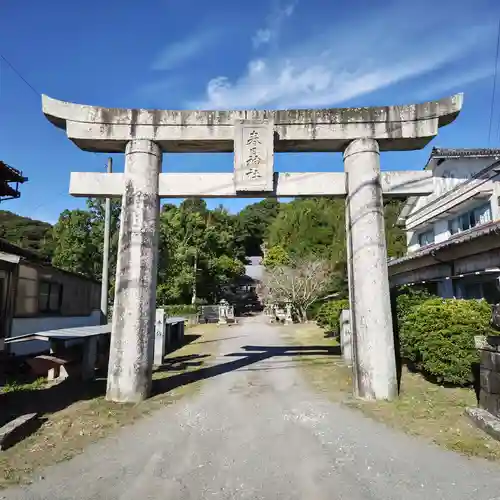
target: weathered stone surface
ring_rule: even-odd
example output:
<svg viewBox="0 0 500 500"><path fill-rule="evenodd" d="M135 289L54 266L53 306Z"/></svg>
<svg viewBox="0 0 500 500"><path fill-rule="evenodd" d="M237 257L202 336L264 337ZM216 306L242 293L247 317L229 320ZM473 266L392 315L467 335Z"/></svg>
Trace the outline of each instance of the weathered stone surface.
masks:
<svg viewBox="0 0 500 500"><path fill-rule="evenodd" d="M236 120L234 126L234 180L236 192L273 192L274 132L273 122L268 120Z"/></svg>
<svg viewBox="0 0 500 500"><path fill-rule="evenodd" d="M500 394L500 373L495 371L480 367L480 379L481 389L491 394Z"/></svg>
<svg viewBox="0 0 500 500"><path fill-rule="evenodd" d="M153 142L146 140L134 140L127 144L124 179L124 193L122 201L117 268L107 391L107 399L118 402L138 402L148 397L150 391L154 345L158 235L159 204L158 191L158 177L161 167L162 156L160 148Z"/></svg>
<svg viewBox="0 0 500 500"><path fill-rule="evenodd" d="M479 352L481 368L490 370L494 370L500 373L500 353L488 350L480 350Z"/></svg>
<svg viewBox="0 0 500 500"><path fill-rule="evenodd" d="M159 196L165 198L184 198L189 197L218 198L254 196L253 192L237 191L232 173L164 173L159 175ZM337 196L342 197L346 196L345 177L344 172L323 172L291 173L282 172L274 174L274 185L271 193L278 197L297 196ZM79 197L121 197L124 190L124 173L118 173L72 172L70 179L70 194ZM421 196L429 194L433 191L433 181L431 172L397 171L393 172L382 172L381 181L384 197L398 196Z"/></svg>
<svg viewBox="0 0 500 500"><path fill-rule="evenodd" d="M496 440L500 440L500 420L486 410L481 408L466 408L465 412L468 417L472 420L475 425L484 431Z"/></svg>
<svg viewBox="0 0 500 500"><path fill-rule="evenodd" d="M485 348L488 344L487 343L486 336L484 335L475 335L474 338L475 348L477 349L481 349Z"/></svg>
<svg viewBox="0 0 500 500"><path fill-rule="evenodd" d="M264 119L273 122L276 134L275 151L280 152L334 151L342 152L351 139L368 137L377 140L381 150L410 150L422 148L436 135L439 127L449 124L457 117L461 109L463 98L462 93L442 100L410 105L360 108L314 109L267 111L250 110L238 111L180 111L133 109L115 109L69 103L42 96L43 111L47 118L58 127L65 129L68 137L84 150L106 152L123 152L128 142L133 139L147 139L155 141L164 151L183 152L233 152L234 124L236 120Z"/></svg>
<svg viewBox="0 0 500 500"><path fill-rule="evenodd" d="M380 176L379 150L376 141L369 139L358 139L349 145L344 154L344 165L347 178L348 193L347 197L348 209L348 236L351 246L350 250L352 285L353 320L355 324L356 346L356 356L359 396L368 399L393 399L397 394L397 385L393 329L389 290L382 193Z"/></svg>
<svg viewBox="0 0 500 500"><path fill-rule="evenodd" d="M29 413L18 417L0 428L0 451L4 451L15 444L19 441L26 437L38 427L39 423L37 420L38 414L36 413Z"/></svg>
<svg viewBox="0 0 500 500"><path fill-rule="evenodd" d="M340 328L340 339L342 356L345 363L349 366L351 366L353 361L352 328L351 330L350 312L349 308L344 310L342 310L339 318Z"/></svg>
<svg viewBox="0 0 500 500"><path fill-rule="evenodd" d="M482 389L481 389L480 393L479 402L479 406L484 409L488 411L492 414L496 416L500 415L500 394L493 394L489 393Z"/></svg>
<svg viewBox="0 0 500 500"><path fill-rule="evenodd" d="M488 336L486 337L487 345L491 348L492 348L496 351L500 351L500 336Z"/></svg>

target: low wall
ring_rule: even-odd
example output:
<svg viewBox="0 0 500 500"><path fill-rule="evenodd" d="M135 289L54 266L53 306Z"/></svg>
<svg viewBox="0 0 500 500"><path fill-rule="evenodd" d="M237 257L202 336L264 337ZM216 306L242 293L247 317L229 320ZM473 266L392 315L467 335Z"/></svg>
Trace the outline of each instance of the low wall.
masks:
<svg viewBox="0 0 500 500"><path fill-rule="evenodd" d="M480 399L479 404L481 408L486 410L496 417L500 417L500 352L496 352L485 348L479 350L480 354Z"/></svg>
<svg viewBox="0 0 500 500"><path fill-rule="evenodd" d="M12 322L11 337L50 330L78 327L99 325L101 314L100 310L96 310L87 316L58 316L30 318L14 318ZM11 344L9 347L10 352L16 355L25 355L43 352L49 349L48 342L36 340L34 341Z"/></svg>

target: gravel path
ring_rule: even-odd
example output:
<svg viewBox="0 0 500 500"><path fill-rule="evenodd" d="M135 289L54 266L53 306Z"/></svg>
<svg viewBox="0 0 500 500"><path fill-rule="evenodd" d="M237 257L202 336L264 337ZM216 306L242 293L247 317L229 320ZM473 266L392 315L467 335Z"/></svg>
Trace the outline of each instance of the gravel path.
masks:
<svg viewBox="0 0 500 500"><path fill-rule="evenodd" d="M43 478L28 487L1 491L0 498L31 500L105 499L109 500L184 499L297 499L312 500L423 499L500 499L500 467L480 460L470 460L387 428L353 411L327 401L309 389L290 357L272 357L205 380L200 393L164 409L109 438L92 445L80 456L46 470ZM217 343L220 352L215 363L225 363L243 358L222 356L231 353L243 353L243 346L282 346L278 331L257 318L246 320L243 324L221 330L221 335L229 338Z"/></svg>

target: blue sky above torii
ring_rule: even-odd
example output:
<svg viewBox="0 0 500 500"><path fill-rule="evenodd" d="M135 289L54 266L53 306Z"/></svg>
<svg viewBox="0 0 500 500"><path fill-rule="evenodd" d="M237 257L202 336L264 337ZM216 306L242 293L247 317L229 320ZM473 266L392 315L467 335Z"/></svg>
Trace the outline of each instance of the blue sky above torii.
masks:
<svg viewBox="0 0 500 500"><path fill-rule="evenodd" d="M488 131L494 57L500 6L496 0L377 1L373 0L281 0L241 2L222 0L217 2L153 0L147 2L89 1L78 4L54 0L27 4L3 1L0 13L0 50L38 91L62 100L106 106L185 109L278 108L402 104L435 99L460 91L465 91L464 112L454 124L445 128L425 151L382 154L382 169L421 169L433 145L453 147L488 147ZM31 181L22 187L22 199L2 203L0 208L54 222L63 208L83 207L84 201L67 195L70 171L103 171L107 156L81 152L43 117L39 98L2 62L0 66L0 159L24 171ZM173 154L164 156L164 171L231 171L232 155ZM276 170L299 171L342 170L340 154L286 154L276 156ZM497 125L500 118L500 91L497 98L491 145L500 147ZM210 200L210 207L222 203L234 212L252 200ZM115 170L123 170L123 156L115 155Z"/></svg>

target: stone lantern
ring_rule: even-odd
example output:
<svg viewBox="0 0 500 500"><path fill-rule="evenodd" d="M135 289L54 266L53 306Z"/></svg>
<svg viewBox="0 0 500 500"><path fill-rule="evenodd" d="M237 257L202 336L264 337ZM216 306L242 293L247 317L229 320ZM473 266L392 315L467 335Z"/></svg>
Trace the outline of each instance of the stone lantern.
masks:
<svg viewBox="0 0 500 500"><path fill-rule="evenodd" d="M227 300L223 299L222 299L219 304L218 309L219 307L219 317L218 324L221 325L226 325L227 323L227 317L229 304Z"/></svg>
<svg viewBox="0 0 500 500"><path fill-rule="evenodd" d="M285 324L293 324L292 311L292 304L290 301L286 301L285 308Z"/></svg>

